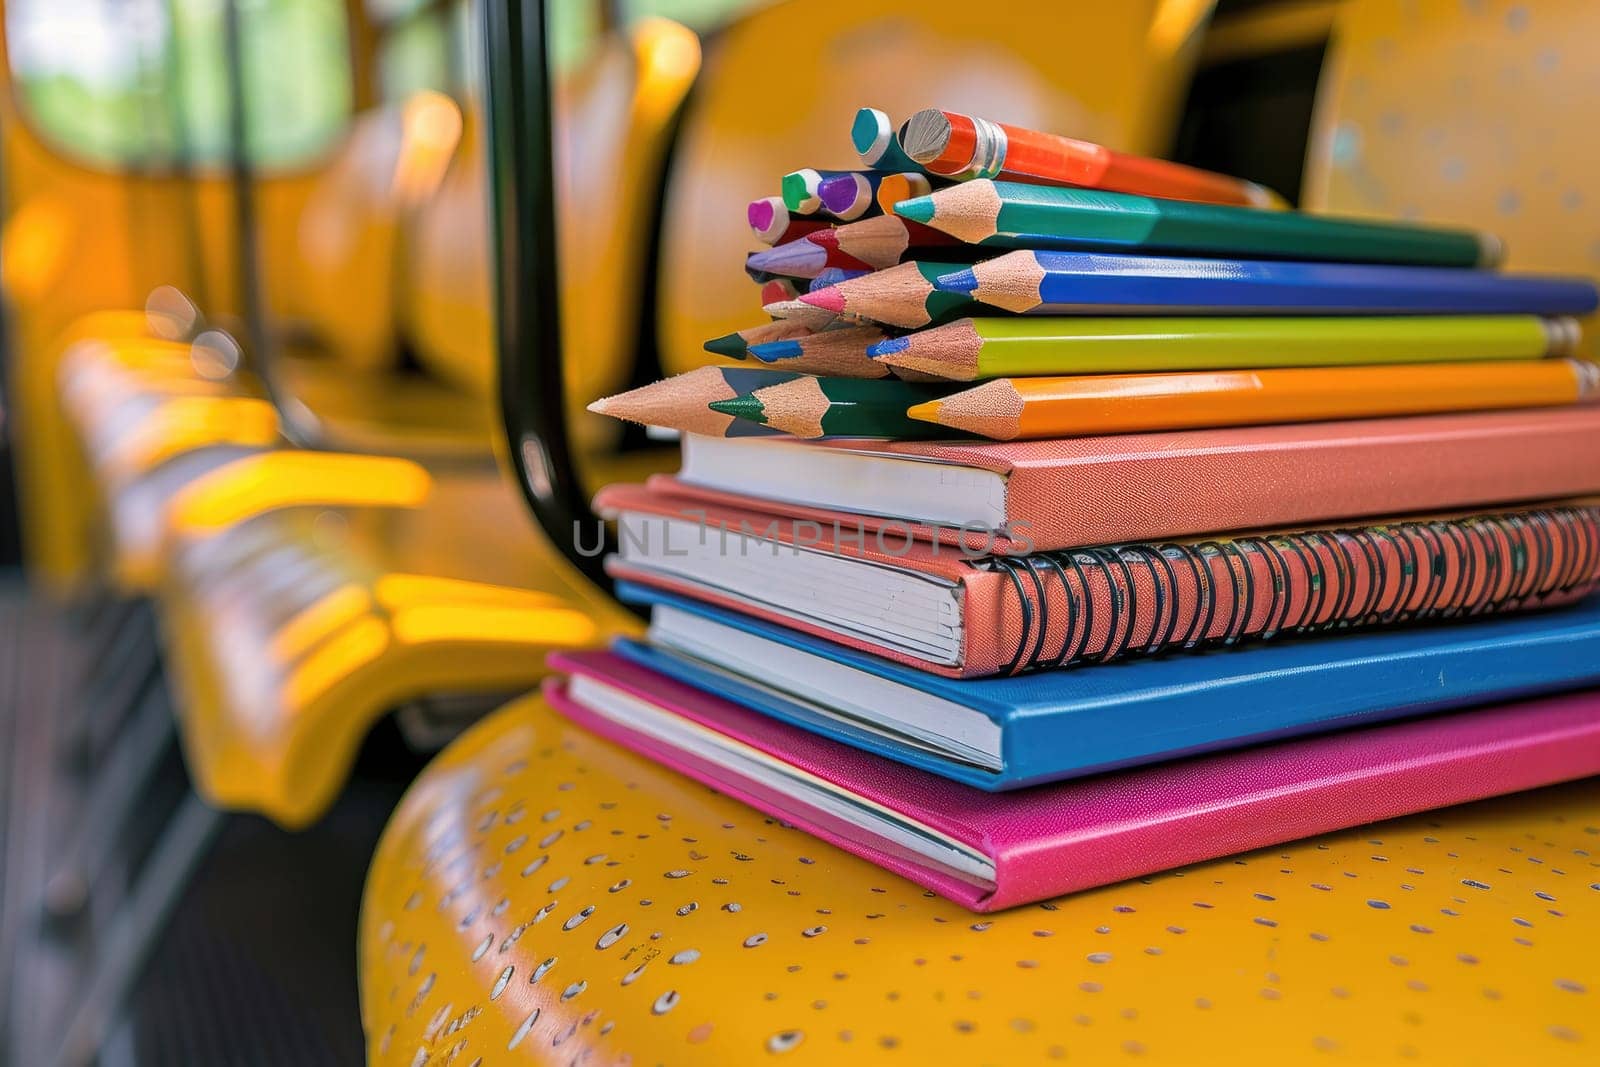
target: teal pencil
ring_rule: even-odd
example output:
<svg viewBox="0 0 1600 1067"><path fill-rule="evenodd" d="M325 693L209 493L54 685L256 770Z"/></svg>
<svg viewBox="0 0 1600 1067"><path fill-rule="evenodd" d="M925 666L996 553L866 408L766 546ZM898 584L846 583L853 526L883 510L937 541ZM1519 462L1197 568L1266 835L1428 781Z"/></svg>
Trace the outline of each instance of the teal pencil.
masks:
<svg viewBox="0 0 1600 1067"><path fill-rule="evenodd" d="M896 213L975 245L1015 248L1100 250L1457 267L1486 267L1498 262L1502 245L1491 235L1473 231L1172 200L1086 189L979 180L953 186L894 205Z"/></svg>
<svg viewBox="0 0 1600 1067"><path fill-rule="evenodd" d="M864 166L884 171L925 173L924 168L909 157L900 145L896 128L886 113L878 109L865 107L858 110L851 128L851 141Z"/></svg>
<svg viewBox="0 0 1600 1067"><path fill-rule="evenodd" d="M776 432L748 420L739 420L713 410L708 405L794 379L797 374L743 367L703 367L597 401L588 406L588 411L640 424L711 436L728 437L764 436Z"/></svg>

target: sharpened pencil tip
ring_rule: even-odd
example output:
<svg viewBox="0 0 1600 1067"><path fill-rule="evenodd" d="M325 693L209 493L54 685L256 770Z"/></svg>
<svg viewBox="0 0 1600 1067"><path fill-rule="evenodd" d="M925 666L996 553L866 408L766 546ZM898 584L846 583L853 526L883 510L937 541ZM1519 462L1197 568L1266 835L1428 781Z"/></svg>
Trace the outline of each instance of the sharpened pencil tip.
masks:
<svg viewBox="0 0 1600 1067"><path fill-rule="evenodd" d="M746 394L727 399L710 401L707 406L714 411L750 422L765 425L766 421L763 404L759 399L752 395Z"/></svg>
<svg viewBox="0 0 1600 1067"><path fill-rule="evenodd" d="M909 418L930 423L939 423L940 401L929 401L914 405L908 408L906 413Z"/></svg>
<svg viewBox="0 0 1600 1067"><path fill-rule="evenodd" d="M845 298L836 286L829 286L822 289L801 295L799 299L802 303L828 311L834 314L843 314L846 304Z"/></svg>
<svg viewBox="0 0 1600 1067"><path fill-rule="evenodd" d="M745 341L736 332L720 336L704 342L703 348L710 353L734 359L745 359L749 351ZM592 405L590 410L594 410Z"/></svg>
<svg viewBox="0 0 1600 1067"><path fill-rule="evenodd" d="M935 204L932 196L921 196L895 203L893 209L896 215L918 222L926 224L931 222L935 213Z"/></svg>
<svg viewBox="0 0 1600 1067"><path fill-rule="evenodd" d="M748 350L751 355L764 362L771 363L802 356L805 351L798 342L793 340L781 340L751 345Z"/></svg>
<svg viewBox="0 0 1600 1067"><path fill-rule="evenodd" d="M908 337L894 337L870 345L867 349L868 356L874 358L896 354L906 350L910 344Z"/></svg>
<svg viewBox="0 0 1600 1067"><path fill-rule="evenodd" d="M602 398L587 405L586 410L592 413L601 414L606 414L607 404L607 398Z"/></svg>
<svg viewBox="0 0 1600 1067"><path fill-rule="evenodd" d="M970 295L978 289L979 282L974 270L968 268L937 277L933 282L936 288L943 292L955 293Z"/></svg>

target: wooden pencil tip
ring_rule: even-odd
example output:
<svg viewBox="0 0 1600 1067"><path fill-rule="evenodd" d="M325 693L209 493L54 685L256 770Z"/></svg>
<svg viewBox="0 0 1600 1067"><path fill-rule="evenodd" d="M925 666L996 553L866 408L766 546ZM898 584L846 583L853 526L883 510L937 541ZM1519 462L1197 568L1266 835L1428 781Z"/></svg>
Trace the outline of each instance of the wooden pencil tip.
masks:
<svg viewBox="0 0 1600 1067"><path fill-rule="evenodd" d="M844 313L846 302L843 294L839 291L837 286L829 286L822 289L799 296L799 302L828 311L836 315Z"/></svg>
<svg viewBox="0 0 1600 1067"><path fill-rule="evenodd" d="M704 342L703 349L710 353L732 359L745 359L748 353L746 342L736 332L720 336ZM591 404L590 410L596 410Z"/></svg>
<svg viewBox="0 0 1600 1067"><path fill-rule="evenodd" d="M979 288L979 280L975 272L971 267L938 277L932 282L939 291L970 296Z"/></svg>
<svg viewBox="0 0 1600 1067"><path fill-rule="evenodd" d="M764 425L767 421L764 412L764 407L761 400L752 395L743 394L727 399L710 401L707 406L714 411L750 422Z"/></svg>
<svg viewBox="0 0 1600 1067"><path fill-rule="evenodd" d="M836 250L840 244L836 228L829 227L812 232L801 238L827 250Z"/></svg>
<svg viewBox="0 0 1600 1067"><path fill-rule="evenodd" d="M932 196L921 196L895 203L893 210L898 215L916 222L927 224L932 222L935 212L935 202Z"/></svg>
<svg viewBox="0 0 1600 1067"><path fill-rule="evenodd" d="M773 363L802 356L805 349L795 340L779 340L750 346L748 350L750 355L765 363Z"/></svg>
<svg viewBox="0 0 1600 1067"><path fill-rule="evenodd" d="M867 350L868 356L876 359L897 354L906 350L911 342L906 336L889 338L869 346Z"/></svg>
<svg viewBox="0 0 1600 1067"><path fill-rule="evenodd" d="M913 405L907 409L907 416L915 420L938 424L940 421L939 416L942 402L935 400Z"/></svg>

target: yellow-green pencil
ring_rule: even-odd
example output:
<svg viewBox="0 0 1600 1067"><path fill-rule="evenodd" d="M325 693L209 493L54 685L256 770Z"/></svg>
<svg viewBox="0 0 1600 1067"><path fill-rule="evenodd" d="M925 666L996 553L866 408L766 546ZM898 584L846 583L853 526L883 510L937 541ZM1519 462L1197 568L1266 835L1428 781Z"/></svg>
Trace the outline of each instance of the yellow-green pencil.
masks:
<svg viewBox="0 0 1600 1067"><path fill-rule="evenodd" d="M1581 335L1576 319L1518 315L1479 316L1269 317L971 317L880 342L867 349L869 356L893 366L958 382L1004 377L1271 367L1297 367L1525 359L1572 354Z"/></svg>

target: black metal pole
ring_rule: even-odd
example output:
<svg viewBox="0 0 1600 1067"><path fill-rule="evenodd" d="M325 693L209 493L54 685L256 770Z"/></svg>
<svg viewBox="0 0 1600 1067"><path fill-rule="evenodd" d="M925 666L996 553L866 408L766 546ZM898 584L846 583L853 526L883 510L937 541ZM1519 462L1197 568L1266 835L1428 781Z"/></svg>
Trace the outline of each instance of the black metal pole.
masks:
<svg viewBox="0 0 1600 1067"><path fill-rule="evenodd" d="M595 520L582 489L570 445L563 381L552 88L547 42L547 0L484 0L491 207L500 401L509 457L531 509L551 539L577 566L598 583L607 584L598 556L577 552L577 529ZM590 530L584 529L584 544L593 544Z"/></svg>

